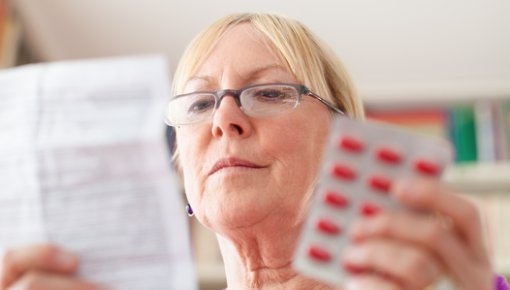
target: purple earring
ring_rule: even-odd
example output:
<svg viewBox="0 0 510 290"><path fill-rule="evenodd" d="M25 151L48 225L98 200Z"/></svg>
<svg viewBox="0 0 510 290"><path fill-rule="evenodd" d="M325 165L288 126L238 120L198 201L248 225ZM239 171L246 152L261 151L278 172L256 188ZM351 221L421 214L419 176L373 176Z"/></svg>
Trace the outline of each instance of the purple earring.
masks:
<svg viewBox="0 0 510 290"><path fill-rule="evenodd" d="M188 202L185 207L187 215L191 217L192 216L194 215L193 209L192 208Z"/></svg>

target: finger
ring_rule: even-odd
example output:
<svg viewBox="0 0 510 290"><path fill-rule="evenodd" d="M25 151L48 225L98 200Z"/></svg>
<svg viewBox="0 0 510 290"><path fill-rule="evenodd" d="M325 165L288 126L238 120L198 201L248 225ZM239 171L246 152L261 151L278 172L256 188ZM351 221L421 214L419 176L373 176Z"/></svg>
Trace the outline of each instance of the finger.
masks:
<svg viewBox="0 0 510 290"><path fill-rule="evenodd" d="M437 259L454 277L465 280L466 277L475 277L477 271L481 268L490 268L490 260L479 261L452 231L446 228L437 222L421 214L409 212L385 212L376 216L356 222L352 228L352 233L357 241L364 241L368 239L383 237L395 239L421 247L436 255Z"/></svg>
<svg viewBox="0 0 510 290"><path fill-rule="evenodd" d="M78 263L77 257L72 254L59 249L57 247L50 245L35 245L37 246L32 246L9 250L3 255L3 263L1 279L1 285L2 289L5 289L25 273L32 270L37 270L54 272L59 273L71 273L76 270Z"/></svg>
<svg viewBox="0 0 510 290"><path fill-rule="evenodd" d="M444 187L441 183L431 179L423 178L396 182L394 189L394 196L401 202L414 208L424 209L433 211L450 218L452 223L463 239L470 250L475 253L477 257L482 258L487 257L487 252L483 235L482 224L480 214L476 206L470 201L452 192Z"/></svg>
<svg viewBox="0 0 510 290"><path fill-rule="evenodd" d="M70 290L68 289L77 290L99 290L99 287L88 282L76 279L71 277L45 273L41 272L30 272L17 281L9 288L6 290L24 290L28 289L33 290Z"/></svg>
<svg viewBox="0 0 510 290"><path fill-rule="evenodd" d="M380 276L371 274L362 274L360 275L351 276L346 282L345 285L345 290L400 290L405 289L396 284L395 283Z"/></svg>
<svg viewBox="0 0 510 290"><path fill-rule="evenodd" d="M439 278L441 271L440 262L436 259L434 255L420 248L396 241L382 238L377 238L353 245L346 249L343 256L344 263L356 269L365 269L377 273L381 273L385 277L390 277L405 289L422 289L431 284Z"/></svg>

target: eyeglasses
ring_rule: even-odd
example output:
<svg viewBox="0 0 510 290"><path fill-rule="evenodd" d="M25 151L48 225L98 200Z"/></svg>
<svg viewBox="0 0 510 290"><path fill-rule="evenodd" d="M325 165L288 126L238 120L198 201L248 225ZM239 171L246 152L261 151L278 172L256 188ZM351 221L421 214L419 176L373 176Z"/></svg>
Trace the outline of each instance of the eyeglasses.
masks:
<svg viewBox="0 0 510 290"><path fill-rule="evenodd" d="M328 101L322 98L304 86L297 84L273 83L271 84L261 84L248 86L238 90L231 90L227 89L214 92L208 91L188 93L174 96L169 102L167 106L166 117L166 123L171 126L177 126L194 124L210 120L224 97L228 96L232 96L242 111L249 116L254 117L265 117L280 114L294 109L299 105L302 96L307 95L320 101L333 111L340 114L344 114L344 112Z"/></svg>

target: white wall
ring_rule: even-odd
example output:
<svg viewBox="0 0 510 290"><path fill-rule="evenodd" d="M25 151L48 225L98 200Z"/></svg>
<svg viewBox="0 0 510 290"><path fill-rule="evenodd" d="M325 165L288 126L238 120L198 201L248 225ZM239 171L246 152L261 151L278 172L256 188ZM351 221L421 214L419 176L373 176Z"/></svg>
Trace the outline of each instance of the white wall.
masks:
<svg viewBox="0 0 510 290"><path fill-rule="evenodd" d="M317 0L313 1L293 0L268 1L192 0L181 1L171 0L15 0L26 23L27 34L43 60L54 60L152 52L162 52L168 55L173 69L184 47L199 30L209 23L227 13L237 11L271 11L291 16L302 21L334 48L349 68L362 93L369 98L393 96L412 96L416 98L434 95L510 96L510 0L445 0L415 1L379 0L337 1Z"/></svg>

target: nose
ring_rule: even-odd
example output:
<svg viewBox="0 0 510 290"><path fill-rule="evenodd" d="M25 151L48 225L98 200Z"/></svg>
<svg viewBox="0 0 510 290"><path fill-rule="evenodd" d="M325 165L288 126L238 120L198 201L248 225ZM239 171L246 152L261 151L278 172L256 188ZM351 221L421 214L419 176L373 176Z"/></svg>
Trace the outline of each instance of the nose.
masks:
<svg viewBox="0 0 510 290"><path fill-rule="evenodd" d="M221 137L242 138L248 137L252 131L252 124L250 119L241 109L235 97L230 95L228 96L224 96L213 116L212 123L212 135L217 138Z"/></svg>

